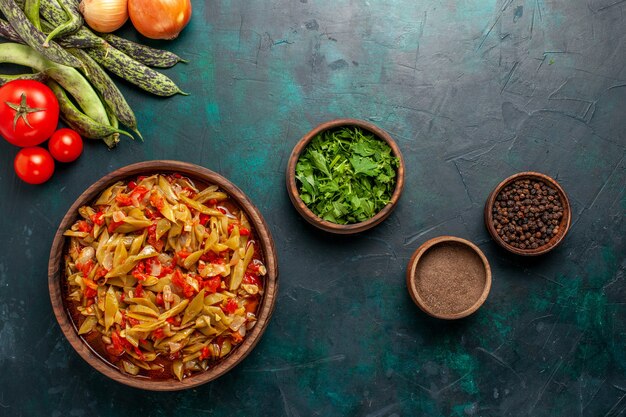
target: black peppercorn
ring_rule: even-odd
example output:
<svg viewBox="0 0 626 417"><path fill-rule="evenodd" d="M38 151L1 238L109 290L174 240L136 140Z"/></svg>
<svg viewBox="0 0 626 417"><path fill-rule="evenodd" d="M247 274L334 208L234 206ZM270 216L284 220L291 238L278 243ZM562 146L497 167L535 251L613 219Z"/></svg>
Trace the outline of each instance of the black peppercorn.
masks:
<svg viewBox="0 0 626 417"><path fill-rule="evenodd" d="M549 185L541 181L525 179L516 181L505 187L496 197L496 202L492 210L494 228L503 241L513 247L521 249L536 249L548 244L551 240L559 234L559 225L564 213L563 205L557 191Z"/></svg>

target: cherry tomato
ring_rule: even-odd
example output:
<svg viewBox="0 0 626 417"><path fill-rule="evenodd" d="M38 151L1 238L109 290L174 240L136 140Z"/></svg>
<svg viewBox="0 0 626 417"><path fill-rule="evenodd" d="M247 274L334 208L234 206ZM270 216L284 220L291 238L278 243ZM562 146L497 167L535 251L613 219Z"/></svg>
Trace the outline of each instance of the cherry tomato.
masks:
<svg viewBox="0 0 626 417"><path fill-rule="evenodd" d="M19 178L30 184L40 184L48 180L52 175L54 171L54 160L48 151L41 147L28 147L20 150L17 154L14 160L14 169Z"/></svg>
<svg viewBox="0 0 626 417"><path fill-rule="evenodd" d="M66 163L74 161L81 155L83 148L83 142L81 136L73 130L67 128L63 128L56 131L49 140L48 147L51 154L57 161Z"/></svg>
<svg viewBox="0 0 626 417"><path fill-rule="evenodd" d="M44 84L33 80L14 80L0 87L0 135L12 144L22 147L28 147L38 145L50 137L57 127L59 115L59 105L56 97L50 88Z"/></svg>

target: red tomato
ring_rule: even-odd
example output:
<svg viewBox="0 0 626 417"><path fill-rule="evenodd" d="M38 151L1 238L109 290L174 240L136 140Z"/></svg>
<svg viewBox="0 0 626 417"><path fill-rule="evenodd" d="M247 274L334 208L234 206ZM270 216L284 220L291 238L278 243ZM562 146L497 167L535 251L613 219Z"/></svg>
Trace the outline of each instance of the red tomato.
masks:
<svg viewBox="0 0 626 417"><path fill-rule="evenodd" d="M77 159L81 154L83 150L83 142L81 136L73 130L67 128L63 128L55 131L48 143L48 148L52 156L59 162L71 162Z"/></svg>
<svg viewBox="0 0 626 417"><path fill-rule="evenodd" d="M50 88L41 82L30 80L14 80L0 87L0 133L9 143L22 147L28 147L38 145L50 137L57 127L59 115L59 105L56 97Z"/></svg>
<svg viewBox="0 0 626 417"><path fill-rule="evenodd" d="M51 155L46 149L39 147L28 147L20 150L17 154L14 160L14 169L19 178L30 184L40 184L48 180L52 175L54 171L54 161Z"/></svg>

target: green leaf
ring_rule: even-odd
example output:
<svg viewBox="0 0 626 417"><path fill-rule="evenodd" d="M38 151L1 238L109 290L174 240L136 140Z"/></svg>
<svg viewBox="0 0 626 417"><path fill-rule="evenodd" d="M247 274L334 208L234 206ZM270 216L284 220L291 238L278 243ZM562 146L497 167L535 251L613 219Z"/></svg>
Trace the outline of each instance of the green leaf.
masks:
<svg viewBox="0 0 626 417"><path fill-rule="evenodd" d="M296 177L301 198L314 213L325 220L340 224L354 223L364 221L372 217L388 203L394 190L396 181L396 169L400 161L393 156L390 148L387 143L370 134L354 127L327 131L317 135L302 153L296 166Z"/></svg>
<svg viewBox="0 0 626 417"><path fill-rule="evenodd" d="M370 158L359 156L354 156L349 159L351 164L354 169L356 174L362 173L369 176L376 176L378 173L378 164Z"/></svg>

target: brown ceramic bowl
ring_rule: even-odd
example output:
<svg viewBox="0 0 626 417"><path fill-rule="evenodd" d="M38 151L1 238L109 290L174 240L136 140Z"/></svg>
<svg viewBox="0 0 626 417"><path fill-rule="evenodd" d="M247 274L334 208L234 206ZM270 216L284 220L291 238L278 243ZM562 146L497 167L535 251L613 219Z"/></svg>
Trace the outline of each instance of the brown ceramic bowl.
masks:
<svg viewBox="0 0 626 417"><path fill-rule="evenodd" d="M406 275L406 279L407 287L412 299L419 308L429 315L436 318L448 320L459 319L468 316L476 311L486 300L490 291L492 278L491 273L491 269L487 259L481 250L475 245L469 241L461 238L450 236L441 236L429 240L420 246L413 254L408 264ZM434 253L435 250L447 247L455 248L455 250L463 252L465 257L469 257L481 273L484 273L484 282L480 282L480 286L475 287L476 298L464 302L468 307L446 311L442 311L442 309L435 307L428 294L425 294L424 289L420 289L418 274L418 269L421 264L425 265L427 261L425 261L426 256ZM445 285L450 285L448 281Z"/></svg>
<svg viewBox="0 0 626 417"><path fill-rule="evenodd" d="M485 205L484 212L485 225L493 239L502 247L508 251L523 256L535 256L547 253L559 245L567 233L571 223L571 207L566 193L557 181L547 175L536 172L521 172L507 178L497 185L489 196ZM543 182L552 187L557 191L563 206L563 216L559 224L559 233L551 238L548 244L539 247L535 249L521 249L511 246L499 236L493 224L493 216L492 209L499 193L508 185L519 179L529 179Z"/></svg>
<svg viewBox="0 0 626 417"><path fill-rule="evenodd" d="M355 234L369 229L377 225L387 218L396 206L401 195L404 185L404 161L399 147L387 132L370 123L356 119L336 119L319 125L302 137L293 149L288 162L286 173L286 186L291 201L296 209L307 222L320 229L334 234ZM363 222L343 225L334 223L324 220L313 213L300 198L295 176L296 165L302 153L313 138L322 132L350 126L355 126L371 133L379 139L384 141L391 147L393 155L399 159L399 166L396 172L396 186L389 203L373 217Z"/></svg>
<svg viewBox="0 0 626 417"><path fill-rule="evenodd" d="M94 368L111 379L133 387L156 391L173 391L191 388L215 379L232 369L248 355L259 341L268 324L274 308L278 284L278 274L276 253L272 236L261 214L244 193L232 183L220 175L205 168L187 163L174 161L151 161L133 164L116 170L100 179L79 196L63 218L54 238L50 255L48 271L48 282L51 301L55 315L64 334L77 353ZM62 286L63 274L63 258L66 248L66 238L62 235L78 218L78 208L93 201L102 191L115 182L140 175L177 172L199 182L216 184L232 198L246 214L257 235L264 257L267 270L265 285L265 291L257 312L258 319L257 323L246 336L243 342L227 356L205 372L195 374L182 380L152 380L146 377L136 377L121 373L118 369L104 360L80 337L68 311Z"/></svg>

